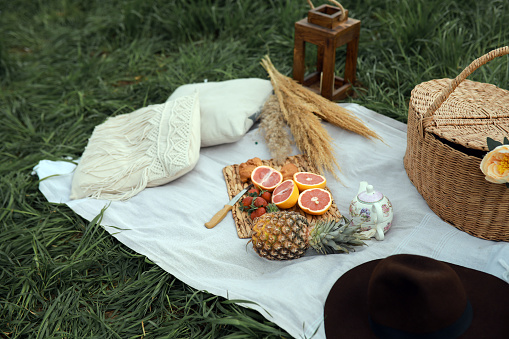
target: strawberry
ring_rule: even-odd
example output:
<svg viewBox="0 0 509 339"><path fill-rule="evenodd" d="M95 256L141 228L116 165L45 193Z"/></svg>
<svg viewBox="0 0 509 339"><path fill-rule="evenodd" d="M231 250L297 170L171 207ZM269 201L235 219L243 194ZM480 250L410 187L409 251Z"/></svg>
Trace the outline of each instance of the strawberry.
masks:
<svg viewBox="0 0 509 339"><path fill-rule="evenodd" d="M268 202L272 201L271 200L271 192L265 191L263 191L260 196L266 200Z"/></svg>
<svg viewBox="0 0 509 339"><path fill-rule="evenodd" d="M252 196L248 196L243 198L242 203L240 207L241 212L242 211L246 211L250 209L254 198Z"/></svg>
<svg viewBox="0 0 509 339"><path fill-rule="evenodd" d="M265 207L260 207L255 210L251 212L250 217L250 218L254 220L255 218L260 216L266 213L266 211Z"/></svg>
<svg viewBox="0 0 509 339"><path fill-rule="evenodd" d="M254 197L258 197L260 194L260 190L256 187L254 187L249 190L248 190L247 194L250 196Z"/></svg>
<svg viewBox="0 0 509 339"><path fill-rule="evenodd" d="M268 203L264 198L260 197L256 197L253 202L252 204L256 207L266 207Z"/></svg>

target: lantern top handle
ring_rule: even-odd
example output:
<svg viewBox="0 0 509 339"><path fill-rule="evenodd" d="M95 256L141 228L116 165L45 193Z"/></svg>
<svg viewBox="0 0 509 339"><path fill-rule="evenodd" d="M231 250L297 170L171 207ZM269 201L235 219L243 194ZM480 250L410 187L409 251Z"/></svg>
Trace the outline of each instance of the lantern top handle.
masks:
<svg viewBox="0 0 509 339"><path fill-rule="evenodd" d="M339 20L339 21L343 21L345 19L346 13L344 7L337 1L333 0L329 0L329 2L333 3L335 5L340 9L341 13ZM308 3L312 10L313 9L315 8L311 0L307 0Z"/></svg>

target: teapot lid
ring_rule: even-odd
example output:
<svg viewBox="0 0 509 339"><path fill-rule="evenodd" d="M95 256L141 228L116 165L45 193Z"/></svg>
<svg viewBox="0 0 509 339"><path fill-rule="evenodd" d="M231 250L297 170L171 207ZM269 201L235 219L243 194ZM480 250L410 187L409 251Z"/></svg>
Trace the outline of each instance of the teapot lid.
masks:
<svg viewBox="0 0 509 339"><path fill-rule="evenodd" d="M374 189L372 185L367 185L366 187L366 191L359 193L357 197L361 202L372 203L380 201L384 197L382 193L380 192L374 191Z"/></svg>

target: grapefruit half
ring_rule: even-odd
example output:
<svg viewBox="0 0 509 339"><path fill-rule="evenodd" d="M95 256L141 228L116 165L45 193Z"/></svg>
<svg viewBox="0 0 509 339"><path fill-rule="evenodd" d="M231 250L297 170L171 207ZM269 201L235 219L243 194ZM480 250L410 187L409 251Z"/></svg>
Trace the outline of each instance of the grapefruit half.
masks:
<svg viewBox="0 0 509 339"><path fill-rule="evenodd" d="M254 185L255 185L261 189L271 192L281 183L283 178L282 174L278 171L271 167L262 165L255 168L251 174L251 179Z"/></svg>
<svg viewBox="0 0 509 339"><path fill-rule="evenodd" d="M304 191L300 193L298 200L298 204L301 209L306 213L314 215L321 215L327 212L327 210L331 207L332 203L332 197L330 193L326 190L319 188L312 188Z"/></svg>
<svg viewBox="0 0 509 339"><path fill-rule="evenodd" d="M308 189L317 188L321 188L323 189L326 185L326 179L322 176L314 173L308 172L298 172L294 174L293 179L301 192Z"/></svg>
<svg viewBox="0 0 509 339"><path fill-rule="evenodd" d="M272 201L278 208L283 209L287 209L292 207L296 205L298 201L299 195L299 191L297 186L292 179L289 179L284 181L276 187L272 193Z"/></svg>

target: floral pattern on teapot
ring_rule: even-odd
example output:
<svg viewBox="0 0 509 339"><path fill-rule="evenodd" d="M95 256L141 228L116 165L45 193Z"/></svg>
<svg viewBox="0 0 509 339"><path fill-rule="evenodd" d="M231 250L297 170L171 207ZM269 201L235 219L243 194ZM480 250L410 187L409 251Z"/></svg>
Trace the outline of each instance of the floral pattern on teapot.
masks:
<svg viewBox="0 0 509 339"><path fill-rule="evenodd" d="M357 207L357 201L353 201L355 202L352 202L349 208L349 211L351 218L358 218L363 222L369 222L371 219L371 211L367 208L362 208L359 210L355 207Z"/></svg>
<svg viewBox="0 0 509 339"><path fill-rule="evenodd" d="M360 210L356 209L357 200L350 205L349 212L351 218L359 219L363 223L369 223L371 220L371 211L367 208L361 208ZM387 198L387 202L381 206L383 213L384 218L388 218L391 214L392 206L391 202ZM388 231L392 225L392 222L388 222L383 228L384 232ZM371 229L373 227L366 225L360 227L361 231L366 231Z"/></svg>
<svg viewBox="0 0 509 339"><path fill-rule="evenodd" d="M387 203L382 205L382 209L384 217L388 217L389 216L392 209L392 205L388 199Z"/></svg>
<svg viewBox="0 0 509 339"><path fill-rule="evenodd" d="M367 208L361 208L358 214L355 207L356 207L357 201L354 201L350 206L349 210L351 218L352 217L359 217L365 222L369 222L371 219L371 213L369 209ZM386 203L381 206L383 212L383 216L385 217L389 217L392 207L391 203L388 199Z"/></svg>

